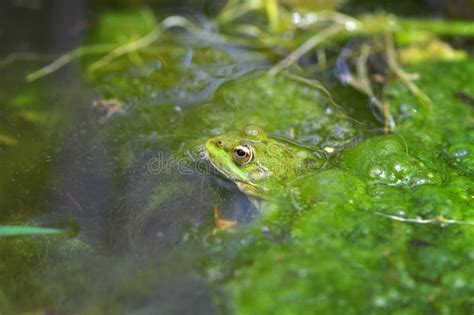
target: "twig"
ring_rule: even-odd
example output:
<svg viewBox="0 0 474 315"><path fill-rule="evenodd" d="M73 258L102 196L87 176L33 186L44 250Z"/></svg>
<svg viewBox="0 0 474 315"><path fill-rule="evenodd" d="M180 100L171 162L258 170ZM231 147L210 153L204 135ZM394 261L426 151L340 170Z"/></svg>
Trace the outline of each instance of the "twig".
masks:
<svg viewBox="0 0 474 315"><path fill-rule="evenodd" d="M398 78L404 83L420 102L425 105L430 111L432 107L432 103L430 98L413 82L414 76L409 74L402 69L398 64L396 60L396 54L394 44L392 37L390 33L385 33L385 42L387 62L389 67Z"/></svg>
<svg viewBox="0 0 474 315"><path fill-rule="evenodd" d="M323 91L327 96L331 97L331 96L330 92L326 89L322 83L317 80L313 79L306 78L302 76L288 72L284 72L283 75L284 76L295 81L299 82L317 89Z"/></svg>
<svg viewBox="0 0 474 315"><path fill-rule="evenodd" d="M391 114L390 108L390 104L388 101L384 100L383 103L383 107L382 111L384 118L384 133L387 134L395 129L395 122L392 115Z"/></svg>
<svg viewBox="0 0 474 315"><path fill-rule="evenodd" d="M365 94L370 97L371 101L378 109L383 115L384 121L384 132L387 133L395 129L395 123L392 115L391 115L389 103L386 101L381 101L376 97L369 79L368 76L367 65L367 61L370 54L370 47L366 44L362 45L360 55L356 62L356 66L357 78L354 77L350 72L344 75L347 76L344 78L345 82L357 90Z"/></svg>
<svg viewBox="0 0 474 315"><path fill-rule="evenodd" d="M17 140L15 138L5 135L0 134L0 144L6 145L10 146L15 145L17 144Z"/></svg>
<svg viewBox="0 0 474 315"><path fill-rule="evenodd" d="M358 77L358 81L360 82L362 88L369 96L373 97L375 96L370 82L368 76L368 72L367 61L370 54L370 49L369 45L365 44L363 44L361 48L361 51L360 56L357 60L356 64L356 68Z"/></svg>
<svg viewBox="0 0 474 315"><path fill-rule="evenodd" d="M55 57L53 55L41 54L29 52L20 52L16 53L12 53L7 56L1 60L0 61L0 68L7 66L19 60L39 60L37 61L48 60L49 60Z"/></svg>
<svg viewBox="0 0 474 315"><path fill-rule="evenodd" d="M294 23L300 28L309 29L310 25L324 23L326 22L337 23L343 26L347 31L353 31L361 26L361 23L356 19L347 15L334 11L323 10L316 13L308 13L307 17L312 15L313 18L309 19L310 18L304 18L299 22Z"/></svg>
<svg viewBox="0 0 474 315"><path fill-rule="evenodd" d="M88 71L94 71L106 65L124 54L139 50L149 45L157 40L162 30L166 30L172 27L179 26L192 31L192 30L196 29L196 25L186 18L181 16L170 16L163 20L160 25L161 27L154 30L138 40L131 42L119 47L115 45L98 45L82 47L76 49L65 54L54 61L38 70L31 73L26 76L26 81L32 82L52 73L56 71L65 65L80 57L91 54L110 53L105 56L91 65ZM203 39L210 40L217 42L222 42L222 39L211 33L206 35ZM111 49L114 49L111 53Z"/></svg>
<svg viewBox="0 0 474 315"><path fill-rule="evenodd" d="M287 68L298 60L302 56L325 40L333 36L342 30L344 30L342 26L337 24L333 24L315 35L309 39L293 52L269 70L270 75L275 75L283 69Z"/></svg>
<svg viewBox="0 0 474 315"><path fill-rule="evenodd" d="M238 1L233 0L229 0L223 9L221 14L217 17L217 21L221 24L226 24L231 22L234 20L239 18L250 11L252 8L247 1L242 4L238 5Z"/></svg>
<svg viewBox="0 0 474 315"><path fill-rule="evenodd" d="M123 55L143 48L149 45L158 39L161 32L157 28L151 32L143 37L135 41L126 44L122 46L118 47L108 54L100 59L89 66L88 71L93 72L101 68Z"/></svg>
<svg viewBox="0 0 474 315"><path fill-rule="evenodd" d="M51 63L45 66L38 70L31 73L26 76L26 82L32 82L37 80L56 71L65 65L69 63L78 58L91 54L96 54L103 53L111 49L111 45L96 45L83 47L78 48L63 55Z"/></svg>
<svg viewBox="0 0 474 315"><path fill-rule="evenodd" d="M429 219L423 219L419 217L413 219L411 218L406 218L394 215L384 214L386 213L375 212L375 214L392 219L396 221L411 223L424 224L436 224L442 226L444 226L452 224L456 224L473 225L474 227L474 222L468 221L461 221L457 220L447 219L442 216L437 216L433 218Z"/></svg>

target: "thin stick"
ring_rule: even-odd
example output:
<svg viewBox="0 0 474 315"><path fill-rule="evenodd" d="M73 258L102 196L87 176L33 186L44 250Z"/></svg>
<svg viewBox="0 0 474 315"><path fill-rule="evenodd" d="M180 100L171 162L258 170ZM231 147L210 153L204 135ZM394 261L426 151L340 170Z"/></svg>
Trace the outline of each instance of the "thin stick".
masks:
<svg viewBox="0 0 474 315"><path fill-rule="evenodd" d="M395 123L390 111L390 104L386 101L380 101L374 94L372 86L368 77L367 65L367 61L370 54L370 47L365 44L361 48L361 53L356 63L357 77L356 79L350 72L346 80L349 85L370 97L371 100L384 116L384 132L387 133L395 129Z"/></svg>
<svg viewBox="0 0 474 315"><path fill-rule="evenodd" d="M149 45L158 39L161 32L157 28L151 32L143 37L135 41L126 44L122 46L118 47L108 54L102 58L90 65L88 69L91 72L95 71L103 67L111 62L117 58L128 53L139 50Z"/></svg>
<svg viewBox="0 0 474 315"><path fill-rule="evenodd" d="M26 76L26 82L32 82L37 80L56 71L65 65L71 62L76 59L89 54L94 54L103 53L111 49L111 45L97 45L91 46L81 47L65 54L60 57L51 63L43 67L38 70L31 73Z"/></svg>
<svg viewBox="0 0 474 315"><path fill-rule="evenodd" d="M368 76L368 72L367 61L369 57L370 53L370 48L367 44L363 44L361 48L361 52L360 56L357 60L356 64L357 76L362 88L364 89L369 96L373 97L375 96L370 82Z"/></svg>
<svg viewBox="0 0 474 315"><path fill-rule="evenodd" d="M283 69L287 68L298 60L302 56L325 40L335 35L339 32L344 29L341 25L335 24L328 27L309 39L293 52L269 70L269 74L274 75L278 73Z"/></svg>
<svg viewBox="0 0 474 315"><path fill-rule="evenodd" d="M157 40L160 33L160 29L155 29L154 31L137 40L118 47L109 44L105 45L99 45L80 47L63 55L51 63L38 70L31 73L26 76L26 82L32 82L52 73L76 59L89 54L98 54L110 52L110 53L93 64L89 67L89 71L94 71L104 66L124 54L136 51L147 46ZM191 30L195 29L196 27L191 21L181 16L171 16L161 21L161 29L165 30L175 26L179 26ZM206 39L215 40L213 41L219 42L220 38L216 38L213 34L207 34ZM111 53L111 49L114 49Z"/></svg>
<svg viewBox="0 0 474 315"><path fill-rule="evenodd" d="M386 213L375 212L375 214L385 217L389 218L396 221L411 223L424 224L438 224L442 226L453 224L455 224L474 225L474 222L466 221L462 221L444 218L443 216L437 216L433 218L429 219L423 219L419 217L415 218L406 218L394 215L384 214Z"/></svg>
<svg viewBox="0 0 474 315"><path fill-rule="evenodd" d="M249 12L252 8L246 1L242 4L238 4L238 0L229 0L217 18L217 21L221 24L227 24Z"/></svg>
<svg viewBox="0 0 474 315"><path fill-rule="evenodd" d="M35 53L29 52L19 52L17 53L12 53L6 56L4 59L0 60L0 68L3 67L7 66L19 60L37 61L50 60L54 58L55 57L54 55L42 54Z"/></svg>
<svg viewBox="0 0 474 315"><path fill-rule="evenodd" d="M402 69L398 64L396 60L396 55L395 51L394 44L391 34L387 33L385 35L385 42L387 61L389 67L394 73L409 89L421 103L431 110L432 106L431 100L413 81L414 76L409 74Z"/></svg>
<svg viewBox="0 0 474 315"><path fill-rule="evenodd" d="M0 144L6 145L10 146L15 145L17 144L17 140L15 138L5 135L0 134Z"/></svg>
<svg viewBox="0 0 474 315"><path fill-rule="evenodd" d="M313 79L309 79L289 72L283 72L282 75L288 78L293 80L304 84L319 90L326 94L332 101L332 98L330 92L324 87L322 83L318 81Z"/></svg>

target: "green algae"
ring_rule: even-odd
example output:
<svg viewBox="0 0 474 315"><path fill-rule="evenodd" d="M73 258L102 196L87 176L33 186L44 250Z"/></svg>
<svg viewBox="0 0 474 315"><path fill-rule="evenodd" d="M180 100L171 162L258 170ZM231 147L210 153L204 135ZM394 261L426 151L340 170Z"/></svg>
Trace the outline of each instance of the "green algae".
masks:
<svg viewBox="0 0 474 315"><path fill-rule="evenodd" d="M121 11L106 11L100 18L98 25L95 26L95 32L89 41L105 44L118 44L118 45L130 42L130 40L137 39L152 31L157 25L155 17L151 10L144 8L133 9L135 10Z"/></svg>
<svg viewBox="0 0 474 315"><path fill-rule="evenodd" d="M252 245L242 250L231 279L226 281L234 302L233 309L237 314L290 314L312 312L327 314L339 313L350 314L370 313L375 314L397 313L412 314L439 312L469 313L474 307L472 293L474 289L469 280L472 275L473 252L469 244L474 232L473 226L458 224L427 224L394 220L381 214L391 211L400 218L432 217L437 215L471 221L473 217L466 182L454 183L444 187L424 185L408 191L395 187L386 186L385 194L372 195L362 180L341 170L331 170L320 173L300 189L308 191L302 194L307 205L313 205L291 220L290 239L278 240L272 235L281 223L281 217L265 218L262 223L266 228L263 234L258 230L252 232L259 240L252 240L251 235L244 238Z"/></svg>
<svg viewBox="0 0 474 315"><path fill-rule="evenodd" d="M233 295L235 311L240 314L270 314L274 313L293 314L310 310L319 313L334 313L355 314L366 313L379 314L394 313L413 314L437 312L470 313L474 308L473 288L469 280L472 275L473 252L469 244L474 232L473 223L472 198L468 190L472 188L472 179L453 182L446 186L423 185L408 190L386 185L380 190L367 189L362 180L343 171L335 170L322 172L302 188L301 196L309 207L291 224L291 241L268 244L262 248L249 249L248 262L237 266L235 273L228 285ZM437 217L458 219L454 225L447 221L423 220Z"/></svg>
<svg viewBox="0 0 474 315"><path fill-rule="evenodd" d="M385 90L396 113L398 135L373 137L365 140L340 154L332 163L337 170L324 171L307 182L302 178L293 193L293 206L302 211L288 223L292 238L281 242L270 241L254 248L244 248L241 253L246 259L237 263L232 277L225 282L232 295L233 309L237 314L290 314L310 312L325 314L387 314L453 313L468 314L474 310L474 288L469 280L472 276L473 253L471 242L474 233L473 180L470 166L472 125L472 108L455 96L458 90L472 92L468 77L473 62L465 61L422 63L407 69L421 74L419 85L431 99L433 107L427 108L405 87L396 81L389 84ZM261 221L270 231L278 226L279 215ZM413 115L404 115L403 108L411 107Z"/></svg>
<svg viewBox="0 0 474 315"><path fill-rule="evenodd" d="M441 184L446 176L443 172L443 168L441 164L436 165L436 159L431 169L426 166L421 160L410 154L408 144L399 138L385 136L383 137L376 137L368 139L359 145L342 153L340 157L341 161L341 167L352 171L357 175L366 179L366 182L375 185L404 186L402 187L412 188L419 185L430 184Z"/></svg>
<svg viewBox="0 0 474 315"><path fill-rule="evenodd" d="M362 180L357 177L340 170L326 170L314 176L311 176L309 180L305 178L300 178L291 184L290 191L294 205L299 209L305 209L307 210L316 205L320 205L328 209L340 206L339 200L344 199L349 204L353 204L361 201L366 194L366 185Z"/></svg>
<svg viewBox="0 0 474 315"><path fill-rule="evenodd" d="M472 252L460 238L472 238L472 228L438 228L412 227L402 223L397 223L362 212L327 212L321 207L295 224L293 235L296 241L286 245L277 245L257 254L251 266L236 272L232 290L236 303L236 312L240 314L271 314L277 312L283 314L293 314L310 310L319 313L338 313L351 314L370 313L377 314L392 313L417 314L427 312L443 312L469 313L472 309L472 286L469 281L472 276Z"/></svg>
<svg viewBox="0 0 474 315"><path fill-rule="evenodd" d="M470 176L474 176L474 146L471 141L471 143L460 143L451 145L447 149L446 153L449 160L460 172Z"/></svg>
<svg viewBox="0 0 474 315"><path fill-rule="evenodd" d="M421 158L409 150L416 143L409 139L404 142L394 136L369 139L344 152L340 158L342 168L348 170L335 177L324 172L318 175L300 195L313 207L302 213L292 226L292 240L287 244L269 245L264 249L256 250L250 264L245 267L238 267L234 277L228 284L233 295L235 311L240 314L290 314L312 312L325 314L334 313L354 314L369 313L373 314L468 313L474 311L474 288L471 284L473 257L471 242L474 231L474 217L472 195L473 177L460 177L455 169L446 166L442 154L434 154ZM462 131L464 120L458 120L457 133ZM351 179L347 172L351 172L360 178ZM430 169L421 160L430 161ZM452 161L456 168L460 162ZM438 99L432 98L436 107ZM433 152L440 152L433 145Z"/></svg>

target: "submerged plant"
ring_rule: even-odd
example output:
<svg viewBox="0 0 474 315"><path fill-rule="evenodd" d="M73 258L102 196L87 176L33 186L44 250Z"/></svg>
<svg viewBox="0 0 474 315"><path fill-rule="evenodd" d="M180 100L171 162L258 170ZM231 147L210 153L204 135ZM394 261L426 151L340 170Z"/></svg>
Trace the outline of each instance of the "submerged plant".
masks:
<svg viewBox="0 0 474 315"><path fill-rule="evenodd" d="M51 228L31 226L9 225L0 225L0 237L13 236L32 235L30 236L37 235L45 235L64 234L65 232L64 230L55 228Z"/></svg>

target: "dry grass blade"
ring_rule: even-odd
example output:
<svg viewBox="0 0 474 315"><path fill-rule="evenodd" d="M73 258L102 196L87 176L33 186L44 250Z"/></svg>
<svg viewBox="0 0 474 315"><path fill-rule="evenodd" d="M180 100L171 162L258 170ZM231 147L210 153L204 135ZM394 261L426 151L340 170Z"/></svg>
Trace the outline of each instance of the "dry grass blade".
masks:
<svg viewBox="0 0 474 315"><path fill-rule="evenodd" d="M402 69L398 64L396 60L396 53L392 36L388 33L386 33L385 38L386 56L388 65L391 71L404 83L420 102L431 111L432 105L431 99L414 83L415 76L409 74Z"/></svg>
<svg viewBox="0 0 474 315"><path fill-rule="evenodd" d="M51 63L45 66L38 70L31 73L26 76L26 82L33 82L58 70L67 64L77 59L86 55L93 54L98 54L110 51L112 45L99 45L93 46L81 47L65 54L60 57Z"/></svg>
<svg viewBox="0 0 474 315"><path fill-rule="evenodd" d="M18 53L12 53L8 55L0 61L0 68L5 67L17 61L25 60L28 61L47 61L52 59L56 56L46 54L42 54L27 52L20 52Z"/></svg>
<svg viewBox="0 0 474 315"><path fill-rule="evenodd" d="M299 75L288 72L282 72L282 75L292 80L299 82L316 89L321 91L324 93L332 100L330 92L326 89L322 83L316 80L303 77Z"/></svg>
<svg viewBox="0 0 474 315"><path fill-rule="evenodd" d="M397 221L409 223L424 224L436 224L442 226L444 226L454 224L469 225L473 225L474 227L474 222L468 221L463 221L451 219L448 219L442 216L437 216L433 218L428 219L424 219L419 217L413 218L407 218L399 216L387 214L379 212L375 212L375 214L391 219Z"/></svg>
<svg viewBox="0 0 474 315"><path fill-rule="evenodd" d="M309 51L317 46L322 42L332 37L344 29L344 27L338 24L333 24L309 39L293 52L269 70L270 75L274 75L278 73L282 70L289 67L305 54Z"/></svg>
<svg viewBox="0 0 474 315"><path fill-rule="evenodd" d="M18 140L13 137L1 134L0 135L0 145L4 145L11 146L15 145L19 142L16 141Z"/></svg>
<svg viewBox="0 0 474 315"><path fill-rule="evenodd" d="M118 47L108 54L102 58L90 65L88 69L91 73L103 67L119 57L131 52L139 50L149 45L158 39L161 33L157 28L151 32L143 37L135 41L130 42L122 46Z"/></svg>
<svg viewBox="0 0 474 315"><path fill-rule="evenodd" d="M170 16L162 21L160 25L161 27L156 29L144 36L138 39L118 47L110 44L104 45L98 45L82 47L69 52L63 55L51 63L31 73L26 76L26 81L31 82L35 81L43 77L53 73L69 63L86 55L107 53L108 54L89 66L88 70L91 72L98 70L118 58L125 54L140 50L148 46L157 40L158 40L163 30L166 30L172 27L182 27L190 31L196 32L197 26L185 17L179 16ZM211 33L208 33L202 38L207 40L217 42L224 42L222 38L215 36Z"/></svg>
<svg viewBox="0 0 474 315"><path fill-rule="evenodd" d="M350 73L345 74L344 82L351 86L355 89L364 94L370 97L371 103L382 113L384 120L384 132L387 133L395 129L395 122L391 113L389 103L386 101L382 101L377 98L373 90L372 85L369 79L367 62L371 51L370 46L366 44L361 46L360 55L357 59L356 64L356 78Z"/></svg>

